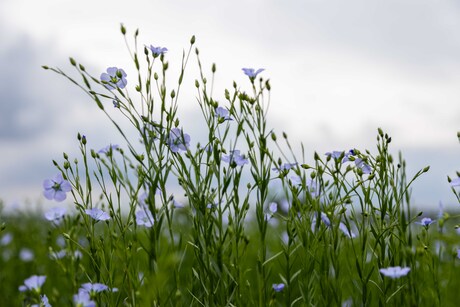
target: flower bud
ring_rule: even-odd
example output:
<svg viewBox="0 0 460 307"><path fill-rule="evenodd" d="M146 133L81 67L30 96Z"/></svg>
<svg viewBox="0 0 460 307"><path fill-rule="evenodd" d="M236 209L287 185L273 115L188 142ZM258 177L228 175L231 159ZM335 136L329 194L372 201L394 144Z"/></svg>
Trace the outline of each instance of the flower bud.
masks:
<svg viewBox="0 0 460 307"><path fill-rule="evenodd" d="M66 161L63 163L64 170L65 168L66 170L70 168L70 162Z"/></svg>
<svg viewBox="0 0 460 307"><path fill-rule="evenodd" d="M120 26L121 33L124 35L126 34L126 29L122 23Z"/></svg>
<svg viewBox="0 0 460 307"><path fill-rule="evenodd" d="M190 40L190 44L193 45L194 44L196 40L195 35L193 35Z"/></svg>
<svg viewBox="0 0 460 307"><path fill-rule="evenodd" d="M71 57L70 56L69 60L72 66L76 66L76 61Z"/></svg>

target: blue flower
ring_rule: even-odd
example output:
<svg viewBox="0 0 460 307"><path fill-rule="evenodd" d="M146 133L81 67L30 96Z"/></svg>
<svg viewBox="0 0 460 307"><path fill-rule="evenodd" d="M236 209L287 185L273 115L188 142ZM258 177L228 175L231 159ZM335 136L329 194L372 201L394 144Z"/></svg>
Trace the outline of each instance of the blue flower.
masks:
<svg viewBox="0 0 460 307"><path fill-rule="evenodd" d="M306 185L308 193L309 192L311 196L316 198L317 197L320 195L320 190L316 181L310 178L306 180Z"/></svg>
<svg viewBox="0 0 460 307"><path fill-rule="evenodd" d="M124 71L123 69L120 69L116 67L110 67L106 69L107 73L102 73L100 77L101 80L107 89L112 90L118 88L122 89L126 87L127 83L126 77L127 75Z"/></svg>
<svg viewBox="0 0 460 307"><path fill-rule="evenodd" d="M148 208L144 207L136 212L136 224L139 226L144 226L148 228L152 227L154 223L154 221L153 216L151 212Z"/></svg>
<svg viewBox="0 0 460 307"><path fill-rule="evenodd" d="M172 152L176 153L180 151L180 150L184 151L188 150L187 149L190 145L190 139L191 139L189 135L184 133L181 129L177 128L172 128L174 129L171 129L167 143L170 148Z"/></svg>
<svg viewBox="0 0 460 307"><path fill-rule="evenodd" d="M149 49L150 49L154 58L158 57L158 56L163 54L167 52L168 50L167 48L161 47L155 47L152 45L150 45Z"/></svg>
<svg viewBox="0 0 460 307"><path fill-rule="evenodd" d="M218 118L219 122L223 122L229 120L227 121L233 120L230 116L228 110L222 107L217 107L215 111L216 117Z"/></svg>
<svg viewBox="0 0 460 307"><path fill-rule="evenodd" d="M48 299L46 295L41 295L40 298L40 304L34 304L30 306L32 307L51 307L51 306Z"/></svg>
<svg viewBox="0 0 460 307"><path fill-rule="evenodd" d="M249 163L248 159L245 158L245 156L240 154L240 150L232 150L229 155L226 155L222 157L222 161L229 163L232 167L232 165L238 166L242 166L245 164Z"/></svg>
<svg viewBox="0 0 460 307"><path fill-rule="evenodd" d="M410 269L409 267L405 267L403 268L399 266L395 266L397 267L393 267L383 268L379 270L384 276L389 277L395 279L395 278L399 278L403 276L405 276L409 273Z"/></svg>
<svg viewBox="0 0 460 307"><path fill-rule="evenodd" d="M62 221L66 213L66 209L64 208L59 207L55 207L51 209L44 213L44 216L47 220L52 222L56 224L57 226Z"/></svg>
<svg viewBox="0 0 460 307"><path fill-rule="evenodd" d="M427 227L431 224L435 222L435 220L430 219L432 218L426 217L424 218L422 218L420 222L416 222L416 223L421 225L425 227Z"/></svg>
<svg viewBox="0 0 460 307"><path fill-rule="evenodd" d="M42 285L43 285L46 280L46 276L42 276L34 275L25 280L23 285L20 286L19 289L20 292L30 291L34 291L38 293L40 293Z"/></svg>
<svg viewBox="0 0 460 307"><path fill-rule="evenodd" d="M451 187L459 187L460 185L460 177L456 178L455 178L450 181Z"/></svg>
<svg viewBox="0 0 460 307"><path fill-rule="evenodd" d="M342 163L348 162L349 160L349 156L354 156L355 154L354 150L352 149L349 150L349 151L345 153L343 160L342 158Z"/></svg>
<svg viewBox="0 0 460 307"><path fill-rule="evenodd" d="M293 186L297 185L297 186L302 184L302 180L300 176L296 175L291 175L289 178L290 181Z"/></svg>
<svg viewBox="0 0 460 307"><path fill-rule="evenodd" d="M13 237L11 233L5 233L0 240L0 246L5 246L12 242Z"/></svg>
<svg viewBox="0 0 460 307"><path fill-rule="evenodd" d="M84 283L86 284L82 284L80 289L78 290L85 291L91 295L97 293L109 290L109 288L108 286L101 283Z"/></svg>
<svg viewBox="0 0 460 307"><path fill-rule="evenodd" d="M86 209L85 212L89 216L97 221L105 221L110 219L110 215L102 210L98 208L95 208L91 209Z"/></svg>
<svg viewBox="0 0 460 307"><path fill-rule="evenodd" d="M278 172L284 171L288 171L292 168L297 166L299 164L295 162L296 163L285 163L279 166L281 167L277 168L272 168L273 171Z"/></svg>
<svg viewBox="0 0 460 307"><path fill-rule="evenodd" d="M172 197L172 201L174 208L183 208L185 207L183 203L182 205L182 203L177 201L174 197Z"/></svg>
<svg viewBox="0 0 460 307"><path fill-rule="evenodd" d="M55 200L59 202L60 202L66 199L66 193L72 190L71 185L67 180L64 180L62 175L61 174L57 174L54 178L44 180L43 185L44 191L43 193L46 198L50 200Z"/></svg>
<svg viewBox="0 0 460 307"><path fill-rule="evenodd" d="M316 231L316 227L317 219L318 215L319 215L320 219L325 225L327 227L329 227L331 224L330 220L326 213L322 212L320 214L317 214L313 217L311 225L311 229L313 233L314 232Z"/></svg>
<svg viewBox="0 0 460 307"><path fill-rule="evenodd" d="M326 152L325 155L334 159L337 160L344 154L344 151L333 151L331 152Z"/></svg>
<svg viewBox="0 0 460 307"><path fill-rule="evenodd" d="M73 301L76 306L81 307L96 307L96 303L90 299L90 294L84 290L80 289L78 293L79 294L74 295L73 297Z"/></svg>
<svg viewBox="0 0 460 307"><path fill-rule="evenodd" d="M351 238L355 238L356 236L357 235L350 230L348 228L345 224L341 222L339 225L339 228L343 233L346 237Z"/></svg>
<svg viewBox="0 0 460 307"><path fill-rule="evenodd" d="M272 214L276 213L278 209L278 204L275 202L273 202L269 204L269 209Z"/></svg>
<svg viewBox="0 0 460 307"><path fill-rule="evenodd" d="M261 68L256 71L252 68L242 68L243 72L252 80L254 80L257 76L260 73L266 69Z"/></svg>
<svg viewBox="0 0 460 307"><path fill-rule="evenodd" d="M110 144L110 145L105 146L107 147L101 148L98 152L98 154L106 154L110 153L119 148L119 145L115 145L114 143L114 145Z"/></svg>
<svg viewBox="0 0 460 307"><path fill-rule="evenodd" d="M372 168L367 164L360 158L356 158L354 162L355 162L356 167L357 167L362 170L362 173L365 174L370 174L372 172Z"/></svg>
<svg viewBox="0 0 460 307"><path fill-rule="evenodd" d="M283 291L284 287L285 289L285 285L284 283L280 283L278 284L273 284L272 287L273 288L275 292L279 292Z"/></svg>
<svg viewBox="0 0 460 307"><path fill-rule="evenodd" d="M50 259L54 260L63 259L66 255L67 257L67 253L66 250L63 249L58 252L54 251L49 254Z"/></svg>
<svg viewBox="0 0 460 307"><path fill-rule="evenodd" d="M20 259L25 262L29 262L33 260L35 256L34 252L31 250L27 248L23 248L20 250L19 257Z"/></svg>

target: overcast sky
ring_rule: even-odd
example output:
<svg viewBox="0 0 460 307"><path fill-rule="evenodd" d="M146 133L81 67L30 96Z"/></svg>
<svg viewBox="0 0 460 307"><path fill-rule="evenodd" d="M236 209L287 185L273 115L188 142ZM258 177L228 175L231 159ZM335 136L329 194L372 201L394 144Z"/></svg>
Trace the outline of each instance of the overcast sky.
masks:
<svg viewBox="0 0 460 307"><path fill-rule="evenodd" d="M80 132L88 136L90 146L97 149L120 139L90 100L63 78L41 69L41 65L58 66L69 72L68 56L74 57L96 75L110 66L124 67L130 77L133 70L118 25L123 22L130 33L139 27L141 44L167 47L172 75L192 35L196 35L201 57L207 68L215 61L217 68L216 97L222 99L224 88L230 87L233 79L242 85L247 83L241 67L266 68L262 77L270 79L273 88L270 115L270 121L277 131L287 131L293 144L303 142L310 158L314 153L354 148L375 150L376 128L381 127L393 137L392 152L402 151L408 163L409 176L427 165L431 166L430 172L416 183L413 189L413 199L416 204L436 208L440 200L453 206L455 202L445 177L460 169L460 146L455 135L460 128L460 6L457 1L309 1L305 0L271 1L136 1L0 0L0 196L8 204L46 202L41 195L41 182L56 173L50 160L61 159L62 152L77 153L76 133ZM189 112L197 112L193 85L196 64L192 59L180 107Z"/></svg>

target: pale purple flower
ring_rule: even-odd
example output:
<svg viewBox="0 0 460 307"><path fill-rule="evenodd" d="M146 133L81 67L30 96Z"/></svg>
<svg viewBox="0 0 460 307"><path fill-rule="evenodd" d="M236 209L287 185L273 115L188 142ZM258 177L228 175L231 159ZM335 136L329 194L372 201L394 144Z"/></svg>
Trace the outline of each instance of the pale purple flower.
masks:
<svg viewBox="0 0 460 307"><path fill-rule="evenodd" d="M113 144L115 145L110 144L110 145L105 146L107 147L101 148L98 152L98 154L107 154L112 152L119 148L119 145Z"/></svg>
<svg viewBox="0 0 460 307"><path fill-rule="evenodd" d="M285 284L284 283L281 283L277 284L273 284L272 287L273 288L275 292L280 292L284 290L285 286Z"/></svg>
<svg viewBox="0 0 460 307"><path fill-rule="evenodd" d="M56 239L56 244L62 248L64 248L66 246L66 242L64 237L61 235L59 235Z"/></svg>
<svg viewBox="0 0 460 307"><path fill-rule="evenodd" d="M74 304L78 307L96 307L96 303L90 299L90 294L84 290L80 289L78 293L79 294L77 294L73 296L73 300Z"/></svg>
<svg viewBox="0 0 460 307"><path fill-rule="evenodd" d="M278 204L275 202L273 202L269 204L269 211L274 214L275 213L277 212L278 208Z"/></svg>
<svg viewBox="0 0 460 307"><path fill-rule="evenodd" d="M152 45L150 45L149 49L151 50L153 57L158 57L160 55L165 54L168 50L167 48L163 47L155 47Z"/></svg>
<svg viewBox="0 0 460 307"><path fill-rule="evenodd" d="M222 157L222 161L229 163L231 165L242 166L245 164L249 163L248 159L245 158L245 156L240 154L240 150L232 150L229 155L226 155Z"/></svg>
<svg viewBox="0 0 460 307"><path fill-rule="evenodd" d="M341 222L339 225L339 228L343 233L346 237L351 238L355 238L356 236L357 235L350 230L348 228L345 224Z"/></svg>
<svg viewBox="0 0 460 307"><path fill-rule="evenodd" d="M310 178L306 180L306 184L307 190L311 195L313 197L318 197L320 194L320 189L318 189L318 185L316 181Z"/></svg>
<svg viewBox="0 0 460 307"><path fill-rule="evenodd" d="M252 68L242 68L243 71L245 75L246 75L251 79L255 79L259 73L260 73L265 70L261 68L256 71Z"/></svg>
<svg viewBox="0 0 460 307"><path fill-rule="evenodd" d="M35 256L34 252L30 249L26 248L22 248L19 253L19 257L22 261L27 262L29 262L33 260Z"/></svg>
<svg viewBox="0 0 460 307"><path fill-rule="evenodd" d="M148 208L144 207L136 212L136 224L139 226L143 226L148 228L152 227L154 223L154 219L152 214L150 210Z"/></svg>
<svg viewBox="0 0 460 307"><path fill-rule="evenodd" d="M75 250L73 254L74 258L77 259L82 259L83 255L81 251L79 250Z"/></svg>
<svg viewBox="0 0 460 307"><path fill-rule="evenodd" d="M291 182L292 185L301 185L302 181L300 176L296 175L291 175L289 178Z"/></svg>
<svg viewBox="0 0 460 307"><path fill-rule="evenodd" d="M457 258L459 258L460 260L460 249L457 249Z"/></svg>
<svg viewBox="0 0 460 307"><path fill-rule="evenodd" d="M63 220L64 216L66 213L66 209L64 208L58 207L54 207L44 213L44 218L45 216L46 220L50 221L56 224L58 224Z"/></svg>
<svg viewBox="0 0 460 307"><path fill-rule="evenodd" d="M41 295L40 298L40 304L34 304L30 306L32 307L51 307L51 304L50 304L48 299L46 295Z"/></svg>
<svg viewBox="0 0 460 307"><path fill-rule="evenodd" d="M116 89L117 88L123 89L127 84L126 76L127 76L123 69L120 69L116 67L110 67L106 69L107 73L102 73L100 77L101 80L107 89L112 90Z"/></svg>
<svg viewBox="0 0 460 307"><path fill-rule="evenodd" d="M343 160L342 158L342 163L348 162L349 161L349 157L352 156L356 155L355 154L354 150L352 149L349 150L349 151L345 153Z"/></svg>
<svg viewBox="0 0 460 307"><path fill-rule="evenodd" d="M325 155L334 159L337 160L342 156L343 153L344 155L344 151L333 151L331 152L326 152Z"/></svg>
<svg viewBox="0 0 460 307"><path fill-rule="evenodd" d="M92 294L98 293L109 290L109 288L108 286L101 283L84 283L86 284L82 284L80 289L78 290L85 291L91 295Z"/></svg>
<svg viewBox="0 0 460 307"><path fill-rule="evenodd" d="M172 128L174 129L171 129L167 143L170 148L172 152L176 153L180 151L180 150L184 151L188 150L187 149L190 145L190 139L191 139L189 135L184 133L181 129L177 128Z"/></svg>
<svg viewBox="0 0 460 307"><path fill-rule="evenodd" d="M432 218L426 217L424 218L422 218L420 222L416 222L416 223L421 225L425 227L427 227L431 224L435 222L435 220L430 219Z"/></svg>
<svg viewBox="0 0 460 307"><path fill-rule="evenodd" d="M42 276L34 275L25 280L23 285L20 286L19 289L20 292L31 291L35 291L39 293L41 289L42 286L46 280L46 276Z"/></svg>
<svg viewBox="0 0 460 307"><path fill-rule="evenodd" d="M292 168L298 165L298 163L285 163L279 166L281 167L278 168L272 168L273 171L277 172L284 171L288 171Z"/></svg>
<svg viewBox="0 0 460 307"><path fill-rule="evenodd" d="M459 187L460 185L460 177L456 178L455 178L450 181L451 188L452 187Z"/></svg>
<svg viewBox="0 0 460 307"><path fill-rule="evenodd" d="M175 198L173 198L172 201L174 208L183 208L185 207L183 203L182 205L182 203L175 200Z"/></svg>
<svg viewBox="0 0 460 307"><path fill-rule="evenodd" d="M66 199L66 193L71 191L72 188L69 182L63 178L62 174L56 174L53 178L44 180L43 185L44 191L43 193L46 198L50 200L55 200L60 202Z"/></svg>
<svg viewBox="0 0 460 307"><path fill-rule="evenodd" d="M353 305L353 299L351 298L349 298L343 302L342 303L341 307L352 307Z"/></svg>
<svg viewBox="0 0 460 307"><path fill-rule="evenodd" d="M216 118L217 117L219 121L223 122L229 120L227 121L233 120L230 116L228 110L220 106L215 109Z"/></svg>
<svg viewBox="0 0 460 307"><path fill-rule="evenodd" d="M393 267L383 268L379 270L384 276L389 277L395 279L395 278L399 278L403 276L405 276L409 273L410 269L409 267L405 267L403 268L399 266L395 266L397 267Z"/></svg>
<svg viewBox="0 0 460 307"><path fill-rule="evenodd" d="M105 221L110 219L110 215L102 210L98 208L93 208L91 209L86 209L85 212L88 215L92 218L98 221Z"/></svg>
<svg viewBox="0 0 460 307"><path fill-rule="evenodd" d="M313 217L311 227L312 232L315 232L316 230L317 216L319 215L320 217L320 221L321 221L326 225L324 226L329 227L331 224L329 217L323 212L319 213L321 214L316 214L317 215Z"/></svg>
<svg viewBox="0 0 460 307"><path fill-rule="evenodd" d="M330 220L327 215L323 212L321 212L321 219L325 224L325 225L329 227L331 224Z"/></svg>
<svg viewBox="0 0 460 307"><path fill-rule="evenodd" d="M50 259L55 260L61 259L65 257L67 254L66 250L61 250L58 252L54 251L49 254Z"/></svg>
<svg viewBox="0 0 460 307"><path fill-rule="evenodd" d="M355 162L356 167L360 168L361 169L363 174L370 174L372 172L372 168L367 164L360 158L356 158L354 162Z"/></svg>
<svg viewBox="0 0 460 307"><path fill-rule="evenodd" d="M0 240L0 246L5 246L11 243L11 242L13 238L12 234L10 233L5 233Z"/></svg>

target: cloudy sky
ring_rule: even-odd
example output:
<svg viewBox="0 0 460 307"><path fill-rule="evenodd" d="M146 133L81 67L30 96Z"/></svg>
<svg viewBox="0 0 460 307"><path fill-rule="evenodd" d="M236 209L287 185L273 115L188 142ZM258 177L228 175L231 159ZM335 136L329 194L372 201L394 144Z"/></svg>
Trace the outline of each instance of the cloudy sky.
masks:
<svg viewBox="0 0 460 307"><path fill-rule="evenodd" d="M0 0L0 196L8 204L46 202L41 195L41 180L57 173L50 160L61 159L62 152L77 154L76 133L80 132L88 136L89 146L97 149L120 139L87 97L63 78L41 69L41 65L58 66L69 72L68 56L74 57L96 75L110 66L123 67L129 73L134 71L118 27L123 22L130 33L140 28L140 43L167 47L173 74L192 35L196 35L201 57L207 68L215 61L217 68L216 97L222 99L223 90L235 80L240 84L248 83L241 71L242 67L266 68L262 77L271 79L272 91L270 121L277 131L287 131L293 144L303 142L308 153L353 148L368 148L374 151L377 128L381 127L393 137L392 151L396 154L400 149L407 160L409 176L427 165L431 166L430 172L418 181L413 188L413 201L418 205L435 208L440 200L454 208L455 201L446 180L447 175L455 176L455 171L460 169L460 146L455 135L460 128L460 6L457 1L364 1L272 0L198 1L135 1ZM193 59L181 102L181 108L192 114L197 111L193 86L196 71Z"/></svg>

